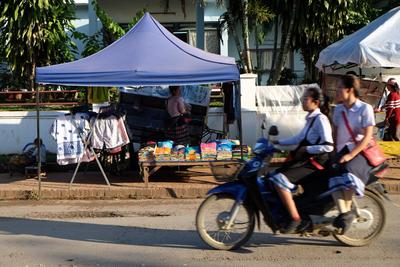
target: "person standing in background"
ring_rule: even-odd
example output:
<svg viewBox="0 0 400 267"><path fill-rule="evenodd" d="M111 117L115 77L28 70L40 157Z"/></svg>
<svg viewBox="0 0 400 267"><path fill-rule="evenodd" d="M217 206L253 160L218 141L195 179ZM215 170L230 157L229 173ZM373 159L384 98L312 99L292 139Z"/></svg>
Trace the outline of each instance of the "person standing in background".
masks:
<svg viewBox="0 0 400 267"><path fill-rule="evenodd" d="M386 112L385 123L388 127L388 134L389 140L384 141L400 141L400 101L399 86L395 79L392 78L387 81L387 88L391 91L387 99L385 106Z"/></svg>
<svg viewBox="0 0 400 267"><path fill-rule="evenodd" d="M170 117L167 121L166 126L167 130L166 133L166 137L170 140L174 141L175 144L179 144L184 145L190 144L190 137L187 123L191 119L186 116L189 114L190 106L189 104L185 103L181 95L180 86L171 86L169 87L171 95L168 99L166 105L167 111Z"/></svg>
<svg viewBox="0 0 400 267"><path fill-rule="evenodd" d="M375 113L384 111L386 102L387 102L388 97L391 91L390 90L388 87L389 82L395 78L391 78L388 80L383 92L378 104L374 109L374 111Z"/></svg>

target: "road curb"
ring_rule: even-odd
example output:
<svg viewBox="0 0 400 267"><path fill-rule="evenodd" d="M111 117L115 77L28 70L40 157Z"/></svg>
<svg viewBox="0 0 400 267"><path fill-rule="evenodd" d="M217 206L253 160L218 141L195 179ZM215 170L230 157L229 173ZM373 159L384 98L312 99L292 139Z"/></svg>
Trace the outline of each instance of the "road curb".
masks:
<svg viewBox="0 0 400 267"><path fill-rule="evenodd" d="M108 188L100 189L71 189L71 192L67 189L61 189L57 190L53 189L48 189L42 190L41 196L40 198L46 200L57 200L76 199L80 200L111 199L161 199L176 198L187 199L204 198L206 194L213 186L207 187L203 186L201 187L196 187L186 188L182 187L176 188L148 188L126 189L115 188L106 189ZM37 190L0 190L0 200L16 200L39 199Z"/></svg>
<svg viewBox="0 0 400 267"><path fill-rule="evenodd" d="M384 184L385 188L388 192L388 193L395 194L400 194L400 180L394 180L396 181L391 180L387 180L381 179L381 182Z"/></svg>
<svg viewBox="0 0 400 267"><path fill-rule="evenodd" d="M145 188L126 188L103 188L99 189L77 188L69 190L67 189L46 189L42 190L41 199L50 200L57 200L76 199L80 200L113 199L166 199L170 198L189 199L204 198L209 190L215 186L215 185L197 187L192 185L187 187L183 186L179 187L167 187ZM12 200L35 199L39 198L37 190L22 190L15 189L11 190L0 190L0 200ZM384 184L387 191L392 194L400 194L400 181L382 180L383 185Z"/></svg>

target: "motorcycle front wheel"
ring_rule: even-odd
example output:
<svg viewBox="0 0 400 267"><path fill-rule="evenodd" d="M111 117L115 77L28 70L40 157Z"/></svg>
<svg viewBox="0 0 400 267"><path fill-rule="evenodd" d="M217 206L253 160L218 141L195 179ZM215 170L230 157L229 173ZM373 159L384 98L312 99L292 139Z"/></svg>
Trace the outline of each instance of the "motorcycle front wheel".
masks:
<svg viewBox="0 0 400 267"><path fill-rule="evenodd" d="M357 247L364 246L368 244L379 236L383 230L386 220L386 213L381 199L376 195L370 191L366 190L363 198L356 199L358 208L360 212L360 216L354 220L350 229L346 233L342 235L334 234L334 238L343 244L348 246L352 246Z"/></svg>
<svg viewBox="0 0 400 267"><path fill-rule="evenodd" d="M198 209L196 217L196 228L202 240L211 247L221 250L228 250L237 249L248 241L254 231L255 225L255 215L251 208L246 205L237 203L232 195L226 194L215 194L207 197ZM230 220L233 214L236 214L234 221ZM229 221L233 221L231 225L229 225Z"/></svg>

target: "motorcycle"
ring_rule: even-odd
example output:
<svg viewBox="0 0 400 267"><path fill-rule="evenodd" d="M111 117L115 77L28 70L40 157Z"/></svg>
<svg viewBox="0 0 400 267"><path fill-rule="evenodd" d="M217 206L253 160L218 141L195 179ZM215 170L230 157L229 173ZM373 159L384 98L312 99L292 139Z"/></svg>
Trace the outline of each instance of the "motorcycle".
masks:
<svg viewBox="0 0 400 267"><path fill-rule="evenodd" d="M270 173L263 175L259 174L270 162L276 150L272 144L265 138L260 138L252 151L256 156L246 162L236 176L234 180L220 185L210 190L197 211L196 220L196 228L202 240L213 248L221 250L231 250L239 248L247 242L254 232L256 223L260 226L261 219L270 227L273 233L277 234L290 217L283 205L273 185L269 179ZM293 197L303 220L296 233L305 236L332 236L341 243L348 246L365 246L378 237L384 229L386 218L385 208L383 204L384 199L389 199L383 185L377 180L389 166L384 163L371 171L369 182L365 189L365 194L363 198L353 198L352 208L356 215L349 230L343 233L332 225L333 221L339 214L331 195L326 193L329 179L324 170L318 171L313 175L302 180L299 185L304 189Z"/></svg>

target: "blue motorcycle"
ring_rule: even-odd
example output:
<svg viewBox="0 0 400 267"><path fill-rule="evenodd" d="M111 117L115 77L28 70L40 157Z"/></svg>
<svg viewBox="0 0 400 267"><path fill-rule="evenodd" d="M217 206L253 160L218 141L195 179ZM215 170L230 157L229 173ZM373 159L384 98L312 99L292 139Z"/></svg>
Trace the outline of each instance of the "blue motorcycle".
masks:
<svg viewBox="0 0 400 267"><path fill-rule="evenodd" d="M202 240L213 248L221 250L230 250L239 248L247 242L253 234L256 223L260 226L261 218L270 227L273 233L278 233L288 219L289 216L272 184L269 180L269 174L265 174L264 167L268 165L275 151L274 147L266 138L260 138L252 151L256 156L245 163L234 179L234 180L218 186L209 191L207 196L198 209L196 217L196 228ZM360 199L353 199L353 209L357 215L349 230L344 235L332 225L333 220L338 216L338 211L330 194L326 194L329 177L322 171L317 171L315 177L307 177L300 185L303 190L294 196L297 207L303 219L302 225L298 228L297 233L306 236L332 236L343 244L350 246L365 246L378 237L383 230L385 224L386 216L383 200L387 199L386 192L383 187L378 181L378 175L384 171L389 165L383 163L371 172L370 181L366 188L364 197Z"/></svg>

